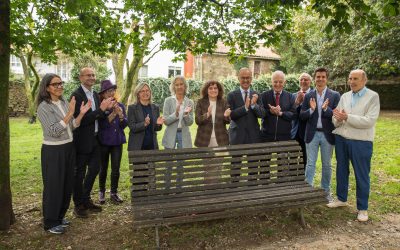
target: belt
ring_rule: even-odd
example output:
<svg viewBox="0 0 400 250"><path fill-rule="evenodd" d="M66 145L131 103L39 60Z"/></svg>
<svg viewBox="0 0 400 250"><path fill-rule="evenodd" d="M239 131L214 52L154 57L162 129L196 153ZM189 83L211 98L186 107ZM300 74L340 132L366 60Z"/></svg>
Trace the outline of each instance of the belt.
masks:
<svg viewBox="0 0 400 250"><path fill-rule="evenodd" d="M182 128L178 128L177 131L178 132L182 132Z"/></svg>
<svg viewBox="0 0 400 250"><path fill-rule="evenodd" d="M317 128L316 131L320 132L324 132L323 128Z"/></svg>

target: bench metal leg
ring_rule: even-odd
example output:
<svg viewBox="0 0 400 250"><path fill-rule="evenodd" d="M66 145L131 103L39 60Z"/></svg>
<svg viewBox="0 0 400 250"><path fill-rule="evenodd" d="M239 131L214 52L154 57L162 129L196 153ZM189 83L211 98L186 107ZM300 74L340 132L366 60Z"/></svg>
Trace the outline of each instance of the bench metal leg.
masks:
<svg viewBox="0 0 400 250"><path fill-rule="evenodd" d="M155 229L155 235L156 245L156 249L159 250L160 248L159 237L158 226L156 226Z"/></svg>
<svg viewBox="0 0 400 250"><path fill-rule="evenodd" d="M304 208L299 208L299 212L300 220L302 227L305 228L306 226L305 220L304 217Z"/></svg>

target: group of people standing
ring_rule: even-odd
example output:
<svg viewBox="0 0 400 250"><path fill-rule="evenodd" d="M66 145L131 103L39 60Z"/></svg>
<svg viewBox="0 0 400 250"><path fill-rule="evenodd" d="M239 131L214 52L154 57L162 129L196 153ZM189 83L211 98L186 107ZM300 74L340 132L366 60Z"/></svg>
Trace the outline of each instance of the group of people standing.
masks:
<svg viewBox="0 0 400 250"><path fill-rule="evenodd" d="M238 76L240 87L224 96L224 89L220 82L212 80L205 82L201 90L201 97L196 103L195 110L193 101L187 97L188 86L184 77L178 76L173 79L170 86L171 96L165 99L162 116L157 105L152 102L152 93L149 84L145 83L138 84L133 93L133 103L129 106L126 114L125 106L118 101L116 86L109 80L102 81L100 93L96 93L92 88L96 80L94 70L89 67L81 68L79 78L82 85L72 93L69 103L63 99L63 83L60 77L54 74L46 74L41 81L37 102L38 106L38 117L42 125L44 138L42 147L43 205L44 229L52 233L61 234L70 223L64 218L73 193L74 213L76 217L87 218L89 212L102 212L102 207L94 203L90 196L97 175L99 174L99 204L105 204L105 197L108 163L111 157L111 181L110 200L115 203L124 202L118 192L122 146L127 141L123 130L129 126L128 150L147 150L158 149L157 132L166 126L162 141L163 147L167 149L192 148L192 141L189 127L195 122L198 126L194 144L198 147L208 147L278 141L296 139L302 147L305 161L306 181L313 186L318 151L320 147L322 162L322 177L321 186L326 192L330 207L346 206L349 169L349 159L352 163L356 174L358 219L362 221L368 220L369 175L375 124L379 114L379 96L364 86L367 80L365 72L361 70L351 71L349 78L349 83L352 90L340 97L339 93L328 88L328 70L320 67L314 71L315 90L311 88L312 77L306 73L300 74L300 91L293 94L284 90L285 74L281 71L272 72L272 89L260 94L251 89L252 73L248 68L240 68ZM330 191L332 151L336 142L337 163L337 190L338 200L333 200Z"/></svg>

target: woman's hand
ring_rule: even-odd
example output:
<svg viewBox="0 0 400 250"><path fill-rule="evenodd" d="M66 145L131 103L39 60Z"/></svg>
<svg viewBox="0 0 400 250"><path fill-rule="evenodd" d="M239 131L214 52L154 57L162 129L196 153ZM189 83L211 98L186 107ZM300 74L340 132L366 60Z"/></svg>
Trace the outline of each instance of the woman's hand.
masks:
<svg viewBox="0 0 400 250"><path fill-rule="evenodd" d="M165 121L164 117L161 116L157 118L157 123L156 121L157 125L162 125L164 122Z"/></svg>
<svg viewBox="0 0 400 250"><path fill-rule="evenodd" d="M69 103L68 109L68 113L69 115L73 115L75 111L75 107L76 103L75 96L72 96L72 97Z"/></svg>

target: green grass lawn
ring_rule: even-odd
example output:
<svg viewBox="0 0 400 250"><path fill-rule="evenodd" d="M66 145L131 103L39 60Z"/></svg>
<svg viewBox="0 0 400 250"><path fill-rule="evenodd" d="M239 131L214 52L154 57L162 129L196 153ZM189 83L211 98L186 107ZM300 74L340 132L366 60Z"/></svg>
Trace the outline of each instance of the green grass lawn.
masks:
<svg viewBox="0 0 400 250"><path fill-rule="evenodd" d="M32 244L31 248L56 245L61 249L69 245L80 248L79 237L89 237L86 248L93 248L101 244L108 244L108 249L119 248L127 248L140 249L154 247L153 230L143 230L138 234L129 226L131 218L129 207L130 191L129 171L126 146L123 155L120 182L120 192L127 201L123 206L114 206L106 203L104 211L100 215L91 217L90 223L77 219L68 214L74 224L64 238L51 238L41 230L40 219L42 183L40 161L40 153L42 138L42 133L40 124L29 125L26 118L14 118L10 120L11 136L11 182L14 208L17 213L17 233L12 234L6 242L13 248L25 248L24 242L25 238ZM231 248L237 244L252 244L266 239L279 241L283 236L289 237L300 234L307 233L299 230L290 211L275 211L257 216L248 216L244 219L241 217L229 219L180 225L161 229L160 234L170 248L187 249L195 242L195 248L203 249L212 246L217 249L222 243L222 248ZM382 112L376 128L376 137L372 162L371 175L370 218L374 220L379 220L387 213L400 213L400 117L399 113ZM350 178L349 202L351 207L344 209L329 209L324 206L313 206L306 209L305 217L310 228L322 230L340 225L346 226L347 222L355 219L355 181L352 171ZM21 236L19 230L23 234L23 221L34 221L25 236ZM335 177L336 160L333 156L332 192L335 193L336 182ZM315 183L319 186L321 175L321 164L318 160ZM95 182L93 199L97 200L98 182ZM196 125L192 125L191 130L193 141L196 133ZM160 146L163 130L157 135ZM63 240L71 240L68 244ZM0 250L2 245L0 236ZM124 222L118 221L123 218ZM106 226L102 229L104 222Z"/></svg>

